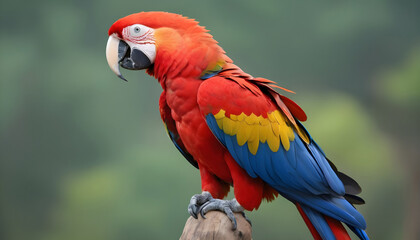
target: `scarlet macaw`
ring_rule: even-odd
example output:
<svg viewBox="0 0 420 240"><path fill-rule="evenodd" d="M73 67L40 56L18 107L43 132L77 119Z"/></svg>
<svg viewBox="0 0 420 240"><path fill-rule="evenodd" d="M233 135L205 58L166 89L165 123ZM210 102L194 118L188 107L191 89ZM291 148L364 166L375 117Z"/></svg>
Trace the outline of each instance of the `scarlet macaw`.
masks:
<svg viewBox="0 0 420 240"><path fill-rule="evenodd" d="M161 116L172 142L188 161L200 171L203 193L192 196L188 209L192 216L202 215L211 210L220 210L226 213L236 229L236 222L232 212L257 209L263 199L270 201L280 194L295 204L315 239L351 239L341 223L345 223L360 239L369 239L365 231L366 223L363 217L352 205L364 203L357 195L362 190L354 180L338 170L312 138L300 122L307 118L303 110L290 99L276 92L273 88L290 91L277 86L274 82L263 78L254 78L235 65L204 27L198 25L196 21L177 14L162 12L142 12L127 16L116 21L109 29L109 37L106 49L107 60L112 71L125 80L118 67L134 70L146 69L147 73L157 79L163 89L159 103ZM235 200L222 200L228 193L233 185Z"/></svg>

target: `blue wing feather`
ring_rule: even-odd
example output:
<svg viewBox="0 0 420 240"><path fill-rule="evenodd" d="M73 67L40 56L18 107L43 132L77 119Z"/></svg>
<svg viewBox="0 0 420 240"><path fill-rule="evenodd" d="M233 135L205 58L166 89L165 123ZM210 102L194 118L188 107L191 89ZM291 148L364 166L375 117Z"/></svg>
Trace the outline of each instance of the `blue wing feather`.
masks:
<svg viewBox="0 0 420 240"><path fill-rule="evenodd" d="M226 147L238 164L253 178L259 177L270 185L286 198L300 203L312 212L306 211L308 217L318 221L320 231L329 239L330 235L329 231L324 231L325 224L319 220L316 214L323 214L334 218L356 228L366 228L366 223L362 215L346 200L342 197L345 193L344 185L329 164L324 154L317 144L310 138L310 144L305 144L296 132L294 140L290 142L290 148L286 151L281 144L277 152L271 151L267 142L263 143L260 142L258 150L255 155L250 152L247 145L239 146L236 140L236 136L231 136L223 132L218 126L215 118L211 113L205 117L209 127L222 144Z"/></svg>
<svg viewBox="0 0 420 240"><path fill-rule="evenodd" d="M261 174L261 178L271 185L274 185L275 181L271 178L269 171L266 167L266 162L270 162L271 157L270 154L271 150L269 148L267 144L262 144L260 147L261 154L257 157L256 162L256 168L259 170L258 173Z"/></svg>

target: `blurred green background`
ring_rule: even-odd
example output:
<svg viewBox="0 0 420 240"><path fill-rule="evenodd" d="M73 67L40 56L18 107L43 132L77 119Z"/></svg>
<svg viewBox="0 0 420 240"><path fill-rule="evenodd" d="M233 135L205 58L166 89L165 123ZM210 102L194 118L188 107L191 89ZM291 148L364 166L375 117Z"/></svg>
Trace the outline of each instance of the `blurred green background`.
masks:
<svg viewBox="0 0 420 240"><path fill-rule="evenodd" d="M61 1L4 1L0 2L0 225L0 240L59 240L178 239L188 216L186 209L191 195L201 192L199 173L179 154L166 135L158 113L159 83L143 72L123 72L129 83L122 82L109 70L104 56L108 29L117 18L139 11L161 10L178 13L194 18L207 27L232 59L248 73L277 81L279 85L294 90L297 94L286 94L300 104L309 116L306 125L312 135L341 170L356 178L363 188L362 196L368 204L358 207L368 221L367 233L374 239L420 239L420 168L419 164L420 74L420 1L383 0L371 1L279 1L275 0L154 1L131 0L109 1ZM309 239L310 235L294 206L280 197L270 204L264 203L259 210L248 214L253 222L254 239Z"/></svg>

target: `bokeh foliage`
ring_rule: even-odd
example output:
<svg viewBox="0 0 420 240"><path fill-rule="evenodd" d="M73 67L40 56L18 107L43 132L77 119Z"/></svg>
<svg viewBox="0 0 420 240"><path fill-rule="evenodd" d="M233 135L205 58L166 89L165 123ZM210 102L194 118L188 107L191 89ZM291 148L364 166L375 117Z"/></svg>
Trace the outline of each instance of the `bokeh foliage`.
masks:
<svg viewBox="0 0 420 240"><path fill-rule="evenodd" d="M248 73L277 81L282 86L294 90L297 95L285 94L297 101L306 111L309 117L306 127L337 166L357 179L364 189L362 195L368 203L359 208L368 221L368 232L372 239L418 239L417 232L406 221L418 221L420 212L410 211L415 205L407 200L419 195L418 140L420 64L420 2L391 0L377 1L253 1L249 0L215 1L98 1L52 1L1 1L0 6L0 74L0 239L16 240L25 239L43 240L68 239L92 240L133 239L177 239L188 216L186 209L190 196L201 191L199 173L183 159L166 136L158 112L159 84L143 72L124 72L129 82L120 82L108 68L104 55L108 28L118 18L139 11L161 10L179 13L198 20L207 27L234 61ZM263 204L258 211L250 213L255 239L308 239L310 235L294 206L282 198L268 204Z"/></svg>

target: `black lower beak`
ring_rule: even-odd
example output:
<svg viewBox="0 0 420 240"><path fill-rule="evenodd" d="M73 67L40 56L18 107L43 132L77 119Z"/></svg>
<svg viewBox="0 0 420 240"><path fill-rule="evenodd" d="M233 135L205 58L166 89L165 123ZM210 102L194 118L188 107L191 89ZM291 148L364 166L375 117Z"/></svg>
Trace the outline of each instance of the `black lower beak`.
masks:
<svg viewBox="0 0 420 240"><path fill-rule="evenodd" d="M120 40L118 48L118 54L119 62L120 66L126 69L133 70L140 70L144 69L149 68L152 64L149 58L141 51L135 48L131 49L129 45L125 42L121 40Z"/></svg>

